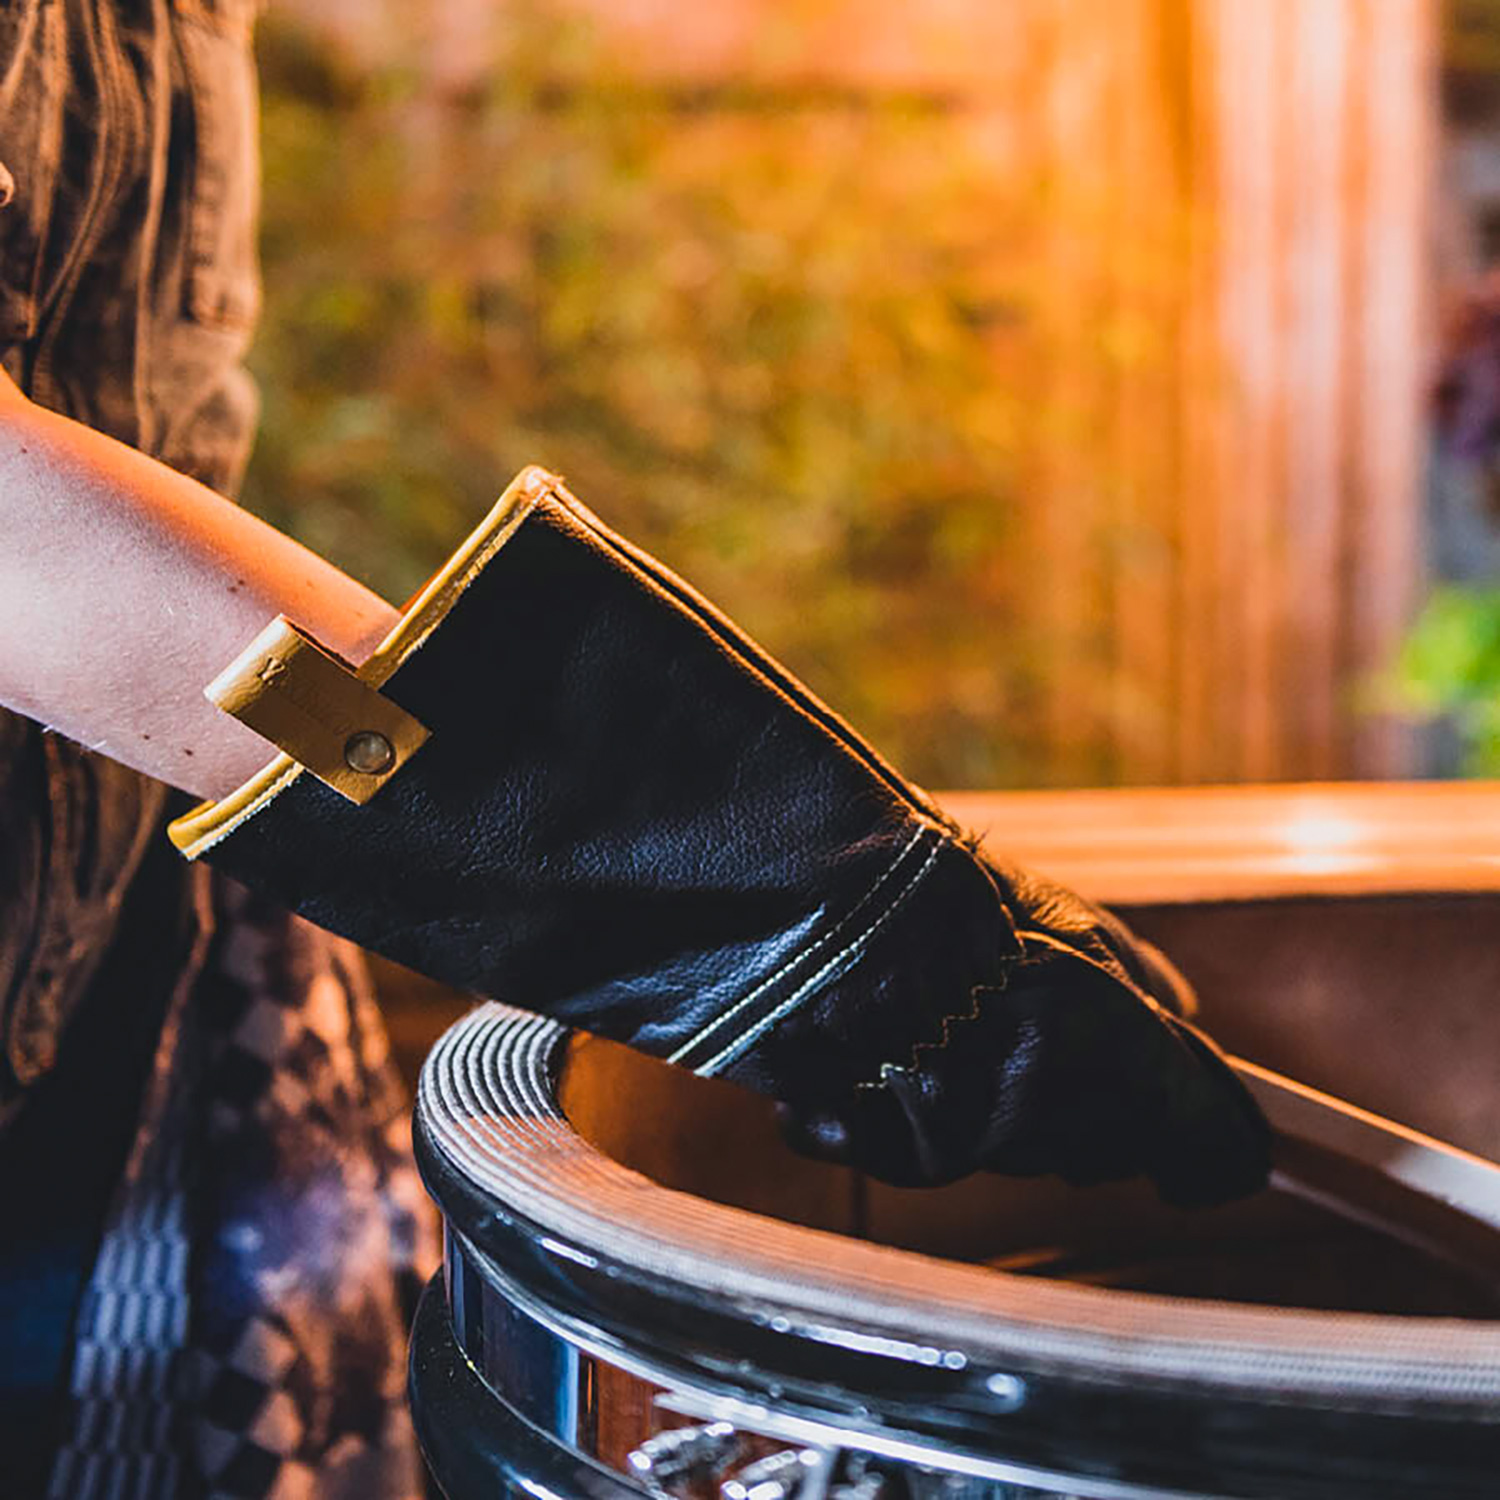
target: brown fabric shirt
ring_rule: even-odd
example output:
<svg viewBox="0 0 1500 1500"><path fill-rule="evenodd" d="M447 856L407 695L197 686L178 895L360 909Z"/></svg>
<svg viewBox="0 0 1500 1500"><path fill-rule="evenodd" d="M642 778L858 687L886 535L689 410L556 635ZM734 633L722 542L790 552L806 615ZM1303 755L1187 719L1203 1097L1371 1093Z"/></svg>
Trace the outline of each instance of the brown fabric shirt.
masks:
<svg viewBox="0 0 1500 1500"><path fill-rule="evenodd" d="M31 398L142 449L223 492L233 493L244 467L255 416L255 393L241 363L258 307L254 235L257 190L254 75L249 42L255 0L14 0L0 11L0 358ZM123 896L163 818L167 789L0 710L0 1123L54 1063L62 1036L113 933Z"/></svg>

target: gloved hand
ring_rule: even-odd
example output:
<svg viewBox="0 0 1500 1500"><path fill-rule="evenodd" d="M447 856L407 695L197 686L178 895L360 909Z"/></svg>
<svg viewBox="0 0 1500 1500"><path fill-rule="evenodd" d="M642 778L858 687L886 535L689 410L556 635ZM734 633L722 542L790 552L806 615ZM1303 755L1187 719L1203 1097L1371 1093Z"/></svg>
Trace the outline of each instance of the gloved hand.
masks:
<svg viewBox="0 0 1500 1500"><path fill-rule="evenodd" d="M885 1051L871 1050L864 1016L844 1042L852 1065L841 1091L824 1086L780 1110L784 1136L804 1153L849 1163L897 1184L930 1186L982 1169L1014 1175L1057 1174L1079 1185L1148 1173L1166 1200L1184 1207L1224 1201L1261 1184L1266 1170L1267 1130L1257 1109L1211 1042L1187 1022L1197 1003L1185 980L1163 955L1106 912L1035 874L1001 864L975 852L1013 919L1023 953L1006 965L1001 984L974 987L968 1008L932 1024L932 1010L896 1025ZM767 1080L782 1071L777 1049L810 1045L794 1024L764 1048ZM846 1018L813 1006L805 1024L835 1040Z"/></svg>
<svg viewBox="0 0 1500 1500"><path fill-rule="evenodd" d="M283 757L237 794L178 821L176 841L324 925L430 975L567 1021L784 1101L794 1142L897 1182L938 1182L981 1167L1089 1180L1148 1173L1174 1202L1212 1202L1258 1187L1267 1169L1266 1131L1254 1106L1210 1044L1182 1019L1189 991L1167 962L1110 918L1056 887L994 863L787 672L659 563L611 533L545 471L527 470L358 676L341 708L336 684L298 680L306 660L255 647L223 678L247 723L296 725L302 763ZM373 689L431 733L410 758L370 755L359 695ZM331 764L347 743L377 791L365 802L348 801L350 767Z"/></svg>

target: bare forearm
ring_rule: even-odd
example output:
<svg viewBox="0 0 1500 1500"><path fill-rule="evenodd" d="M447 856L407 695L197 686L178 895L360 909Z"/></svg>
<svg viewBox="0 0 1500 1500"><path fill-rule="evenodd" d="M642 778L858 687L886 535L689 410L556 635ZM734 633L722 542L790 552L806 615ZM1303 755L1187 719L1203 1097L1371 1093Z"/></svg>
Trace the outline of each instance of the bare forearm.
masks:
<svg viewBox="0 0 1500 1500"><path fill-rule="evenodd" d="M388 604L326 562L213 492L116 442L9 393L0 391L0 702L141 770L200 795L223 795L269 759L267 743L203 699L202 688L276 613L284 613L351 661L364 659L397 618Z"/></svg>

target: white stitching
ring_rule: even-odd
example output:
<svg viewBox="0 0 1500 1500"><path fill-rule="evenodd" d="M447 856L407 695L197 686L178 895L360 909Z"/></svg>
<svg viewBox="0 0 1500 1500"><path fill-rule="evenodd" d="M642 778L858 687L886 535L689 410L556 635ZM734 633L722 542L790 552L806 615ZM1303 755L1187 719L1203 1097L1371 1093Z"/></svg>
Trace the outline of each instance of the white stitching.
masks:
<svg viewBox="0 0 1500 1500"><path fill-rule="evenodd" d="M942 851L944 844L940 837L916 873L891 901L876 920L772 1011L705 1063L694 1070L699 1076L708 1076L720 1066L736 1057L804 999L818 988L827 976L846 960L857 955L862 950L926 875Z"/></svg>
<svg viewBox="0 0 1500 1500"><path fill-rule="evenodd" d="M891 1073L911 1074L919 1068L921 1053L947 1049L952 1040L952 1032L957 1026L977 1021L980 1016L981 996L1001 992L1007 988L1010 973L1003 971L999 983L983 983L970 986L971 1007L966 1014L952 1013L941 1019L941 1036L934 1040L917 1041L912 1045L910 1061L902 1065L887 1061L880 1064L878 1080L861 1081L854 1086L858 1090L869 1090L888 1087Z"/></svg>
<svg viewBox="0 0 1500 1500"><path fill-rule="evenodd" d="M922 1052L945 1050L951 1042L953 1028L961 1024L971 1024L979 1019L982 994L1000 992L1006 987L1003 978L1001 984L976 984L970 988L970 1010L965 1014L954 1013L943 1017L941 1023L941 1036L935 1040L915 1042L912 1047L910 1061L904 1065L887 1061L880 1064L878 1081L864 1081L856 1084L856 1089L872 1089L888 1087L891 1073L912 1074L920 1065L918 1059Z"/></svg>
<svg viewBox="0 0 1500 1500"><path fill-rule="evenodd" d="M789 959L737 1002L711 1020L693 1036L678 1047L666 1060L676 1063L778 982L791 970L811 959L837 937L872 899L925 834L937 831L924 824L918 828L879 877L855 904L822 938Z"/></svg>

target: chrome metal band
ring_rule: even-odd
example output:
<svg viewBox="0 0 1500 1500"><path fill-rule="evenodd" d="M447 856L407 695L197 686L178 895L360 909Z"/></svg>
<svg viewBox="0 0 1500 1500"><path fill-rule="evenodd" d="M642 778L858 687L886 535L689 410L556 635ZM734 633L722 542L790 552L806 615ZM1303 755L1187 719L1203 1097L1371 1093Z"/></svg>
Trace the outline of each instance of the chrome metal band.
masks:
<svg viewBox="0 0 1500 1500"><path fill-rule="evenodd" d="M1014 1500L1025 1495L1103 1499L1405 1500L1413 1493L1490 1497L1500 1464L1500 1331L1486 1323L1305 1312L1197 1302L1020 1278L772 1220L663 1188L608 1158L576 1133L556 1103L567 1031L555 1023L493 1004L479 1007L446 1035L425 1066L414 1124L420 1165L447 1221L447 1289L455 1342L497 1403L570 1451L649 1492L725 1500L872 1500L893 1471L911 1500Z"/></svg>
<svg viewBox="0 0 1500 1500"><path fill-rule="evenodd" d="M510 1409L578 1454L601 1461L653 1493L660 1493L689 1466L697 1477L712 1476L727 1499L736 1474L786 1451L814 1454L831 1477L851 1455L917 1473L947 1500L1024 1500L1047 1495L1086 1500L1214 1500L1199 1493L1058 1473L978 1455L884 1429L870 1429L799 1406L774 1407L746 1400L727 1385L716 1388L691 1380L623 1346L605 1331L579 1323L538 1302L463 1237L450 1231L445 1240L445 1277L450 1313L458 1343L483 1381ZM823 1500L831 1486L817 1483L817 1462L803 1459L795 1500ZM692 1463L660 1475L657 1455L678 1457L683 1433L701 1441ZM1017 1397L997 1387L997 1406Z"/></svg>

